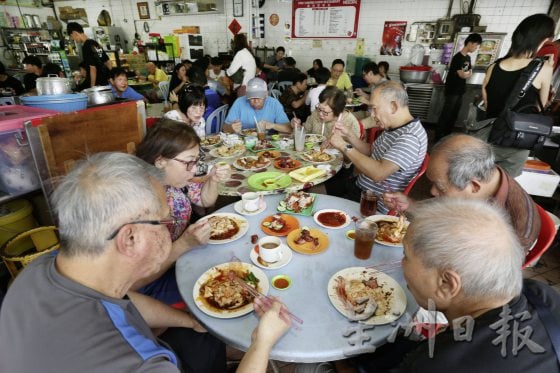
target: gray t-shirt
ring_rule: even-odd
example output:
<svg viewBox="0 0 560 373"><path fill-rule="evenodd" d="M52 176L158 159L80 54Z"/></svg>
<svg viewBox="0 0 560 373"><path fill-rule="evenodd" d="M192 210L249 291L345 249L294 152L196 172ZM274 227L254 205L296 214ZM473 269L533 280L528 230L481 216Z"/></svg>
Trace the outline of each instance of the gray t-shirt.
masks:
<svg viewBox="0 0 560 373"><path fill-rule="evenodd" d="M389 191L402 191L407 187L409 182L417 173L425 157L427 149L427 135L425 130L417 118L409 123L393 130L384 130L377 140L373 144L371 158L378 160L386 159L394 163L399 166L398 170L387 178L384 182L378 183L369 178L363 174L359 174L356 183L359 188L363 190L370 190L379 195ZM382 213L386 213L388 210L383 203L383 199L378 199L378 210Z"/></svg>
<svg viewBox="0 0 560 373"><path fill-rule="evenodd" d="M0 372L142 372L146 371L169 372L178 372L175 354L159 344L143 318L129 299L117 299L108 297L60 275L55 268L55 256L45 255L34 261L19 275L10 288L4 300L0 314Z"/></svg>

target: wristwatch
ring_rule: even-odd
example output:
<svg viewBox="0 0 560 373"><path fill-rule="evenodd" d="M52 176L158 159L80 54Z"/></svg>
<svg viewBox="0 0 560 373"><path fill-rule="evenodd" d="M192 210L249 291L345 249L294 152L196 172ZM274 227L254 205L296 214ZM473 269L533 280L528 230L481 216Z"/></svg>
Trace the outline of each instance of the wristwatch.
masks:
<svg viewBox="0 0 560 373"><path fill-rule="evenodd" d="M353 145L351 144L346 144L344 150L344 154L347 154L352 148L353 150Z"/></svg>

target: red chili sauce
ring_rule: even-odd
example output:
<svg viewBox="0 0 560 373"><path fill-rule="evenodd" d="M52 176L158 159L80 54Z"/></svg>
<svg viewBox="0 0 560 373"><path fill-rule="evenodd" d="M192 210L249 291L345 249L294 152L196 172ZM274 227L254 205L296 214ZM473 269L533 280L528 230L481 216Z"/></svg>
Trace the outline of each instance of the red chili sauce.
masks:
<svg viewBox="0 0 560 373"><path fill-rule="evenodd" d="M288 287L289 285L289 281L283 278L279 278L274 281L274 286L279 289L284 289Z"/></svg>
<svg viewBox="0 0 560 373"><path fill-rule="evenodd" d="M343 225L346 221L346 217L343 213L339 212L323 212L317 216L317 220L322 224L326 226L333 227L337 227Z"/></svg>

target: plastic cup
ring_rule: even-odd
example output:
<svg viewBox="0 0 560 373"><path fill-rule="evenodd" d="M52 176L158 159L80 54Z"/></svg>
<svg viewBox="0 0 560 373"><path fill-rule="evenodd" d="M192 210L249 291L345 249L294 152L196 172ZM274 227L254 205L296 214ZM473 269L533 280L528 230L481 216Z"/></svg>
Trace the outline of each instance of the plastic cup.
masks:
<svg viewBox="0 0 560 373"><path fill-rule="evenodd" d="M355 230L354 247L354 254L356 258L364 260L369 259L371 255L377 232L378 228L375 222L364 219L357 221Z"/></svg>
<svg viewBox="0 0 560 373"><path fill-rule="evenodd" d="M295 128L294 129L294 140L295 150L298 151L303 151L305 147L305 131L303 127L297 127Z"/></svg>
<svg viewBox="0 0 560 373"><path fill-rule="evenodd" d="M375 214L377 210L377 197L371 190L366 190L361 192L360 207L360 212L363 217L367 217Z"/></svg>

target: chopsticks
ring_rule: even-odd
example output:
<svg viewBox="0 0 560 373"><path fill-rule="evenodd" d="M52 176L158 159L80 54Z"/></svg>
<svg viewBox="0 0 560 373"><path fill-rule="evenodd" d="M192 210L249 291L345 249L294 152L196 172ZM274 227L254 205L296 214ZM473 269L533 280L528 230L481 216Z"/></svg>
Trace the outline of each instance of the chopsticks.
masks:
<svg viewBox="0 0 560 373"><path fill-rule="evenodd" d="M241 279L234 271L229 271L228 276L231 279L235 281L252 295L255 297L262 297L263 301L267 308L273 307L274 299L266 295L261 293ZM299 324L303 324L303 320L299 318L288 310L285 305L282 305L280 312L280 315L287 323L289 318ZM240 259L233 254L231 261L241 263ZM296 330L300 327L295 326Z"/></svg>
<svg viewBox="0 0 560 373"><path fill-rule="evenodd" d="M229 278L235 281L242 287L255 297L261 297L264 303L269 309L273 304L275 300L261 293L249 285L244 281L237 276L234 271L229 271ZM283 305L280 311L280 315L286 322L290 317L294 321L300 324L303 324L303 320L299 318L292 313Z"/></svg>
<svg viewBox="0 0 560 373"><path fill-rule="evenodd" d="M397 269L401 267L401 260L390 262L376 264L374 265L366 266L366 269L370 269L381 272L386 272Z"/></svg>

